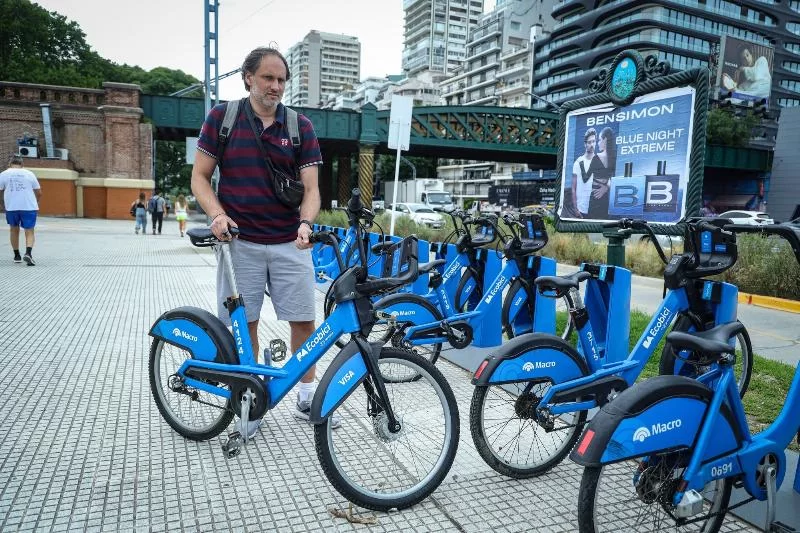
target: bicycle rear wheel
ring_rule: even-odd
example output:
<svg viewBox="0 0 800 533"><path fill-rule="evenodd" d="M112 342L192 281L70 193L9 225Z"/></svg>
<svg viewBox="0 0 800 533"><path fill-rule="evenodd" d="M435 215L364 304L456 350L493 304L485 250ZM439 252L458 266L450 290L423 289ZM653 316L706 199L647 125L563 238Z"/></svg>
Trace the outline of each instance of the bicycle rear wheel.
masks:
<svg viewBox="0 0 800 533"><path fill-rule="evenodd" d="M166 343L160 339L154 339L151 345L149 364L149 376L151 391L157 407L165 421L179 434L189 439L203 441L217 436L229 425L233 418L233 413L229 408L229 400L185 385L176 373L186 359L191 359L191 353L180 347ZM216 384L224 389L228 385Z"/></svg>
<svg viewBox="0 0 800 533"><path fill-rule="evenodd" d="M673 517L675 509L672 500L688 459L688 451L632 459L599 467L587 467L584 471L579 493L578 511L579 529L580 533L593 533L622 530L655 532L660 531L713 533L719 530L727 512L732 483L730 478L720 479L707 484L701 494L704 500L703 511L699 514L691 517L692 523L688 524Z"/></svg>
<svg viewBox="0 0 800 533"><path fill-rule="evenodd" d="M546 423L540 423L536 417L536 407L552 384L548 382L525 382L475 387L470 409L470 429L477 450L486 463L497 472L513 478L523 479L543 474L561 462L575 445L586 419L586 411L566 413L554 417Z"/></svg>
<svg viewBox="0 0 800 533"><path fill-rule="evenodd" d="M388 422L370 376L335 411L342 416L344 428L333 432L329 420L314 427L316 451L325 475L334 487L348 500L362 507L382 511L407 508L423 500L435 490L446 476L454 460L459 438L459 417L455 398L449 385L439 370L431 363L418 355L394 348L383 348L378 358L381 376L397 377L385 381L387 393L393 411L403 428L395 434L388 430ZM407 376L421 376L410 381Z"/></svg>

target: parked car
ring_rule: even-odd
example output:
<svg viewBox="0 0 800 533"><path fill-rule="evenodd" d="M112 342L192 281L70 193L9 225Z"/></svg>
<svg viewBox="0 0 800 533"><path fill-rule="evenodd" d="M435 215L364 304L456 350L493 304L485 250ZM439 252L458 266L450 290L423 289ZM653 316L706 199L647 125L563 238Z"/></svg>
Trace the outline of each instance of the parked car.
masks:
<svg viewBox="0 0 800 533"><path fill-rule="evenodd" d="M768 213L756 211L734 210L721 213L717 216L720 218L729 218L733 224L747 224L751 225L772 224L774 223L773 219Z"/></svg>
<svg viewBox="0 0 800 533"><path fill-rule="evenodd" d="M399 215L408 217L418 224L438 229L444 227L444 220L441 215L433 211L433 209L423 204L415 203L399 203L390 205L390 210L394 211Z"/></svg>
<svg viewBox="0 0 800 533"><path fill-rule="evenodd" d="M800 229L800 217L794 219L781 223L782 224L791 226L796 229Z"/></svg>

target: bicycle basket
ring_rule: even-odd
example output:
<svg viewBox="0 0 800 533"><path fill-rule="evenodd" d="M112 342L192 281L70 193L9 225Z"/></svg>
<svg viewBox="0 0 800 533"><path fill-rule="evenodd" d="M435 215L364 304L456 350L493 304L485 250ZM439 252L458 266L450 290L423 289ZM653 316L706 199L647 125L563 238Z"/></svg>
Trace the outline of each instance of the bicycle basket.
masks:
<svg viewBox="0 0 800 533"><path fill-rule="evenodd" d="M696 223L702 221L721 228L731 223L730 219L710 217L706 218L691 218L687 220L685 237L685 241L688 246L686 251L693 251L695 258L695 266L685 273L687 277L692 278L704 277L719 274L732 267L736 262L738 255L738 250L735 233L724 231L711 231L696 227Z"/></svg>
<svg viewBox="0 0 800 533"><path fill-rule="evenodd" d="M524 227L524 229L520 228L521 251L527 254L535 252L543 248L548 243L548 236L543 218L537 214L529 213L531 214L524 214L520 216L520 222Z"/></svg>
<svg viewBox="0 0 800 533"><path fill-rule="evenodd" d="M475 227L473 232L471 234L471 245L474 247L480 247L494 242L496 237L494 228L489 220L479 218L472 222Z"/></svg>
<svg viewBox="0 0 800 533"><path fill-rule="evenodd" d="M418 262L417 251L417 237L412 235L397 242L388 247L382 252L383 258L383 265L381 273L382 278L398 277L408 272L412 262Z"/></svg>

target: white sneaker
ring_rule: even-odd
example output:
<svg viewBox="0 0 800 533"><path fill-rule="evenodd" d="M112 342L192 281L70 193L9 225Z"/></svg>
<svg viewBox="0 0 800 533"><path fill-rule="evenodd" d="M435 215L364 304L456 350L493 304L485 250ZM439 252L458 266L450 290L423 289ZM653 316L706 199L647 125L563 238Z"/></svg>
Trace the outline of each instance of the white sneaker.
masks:
<svg viewBox="0 0 800 533"><path fill-rule="evenodd" d="M294 413L295 417L302 420L309 421L310 419L310 413L311 401L305 401L301 402L298 394L298 399ZM338 429L341 425L341 417L338 413L334 412L330 417L332 429Z"/></svg>
<svg viewBox="0 0 800 533"><path fill-rule="evenodd" d="M247 436L248 440L253 438L256 434L260 428L263 422L263 419L256 419L248 422L247 429L248 427ZM243 435L246 435L242 429L242 422L241 418L237 418L233 429Z"/></svg>

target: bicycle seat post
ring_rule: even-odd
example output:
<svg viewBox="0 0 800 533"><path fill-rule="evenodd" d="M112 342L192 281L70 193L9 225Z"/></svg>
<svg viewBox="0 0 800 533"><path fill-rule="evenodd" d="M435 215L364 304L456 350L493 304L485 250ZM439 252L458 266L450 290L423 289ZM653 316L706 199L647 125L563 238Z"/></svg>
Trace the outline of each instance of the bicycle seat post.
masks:
<svg viewBox="0 0 800 533"><path fill-rule="evenodd" d="M220 242L219 247L220 245L221 259L224 263L225 268L225 272L232 294L231 296L236 297L239 293L229 247L229 243Z"/></svg>

